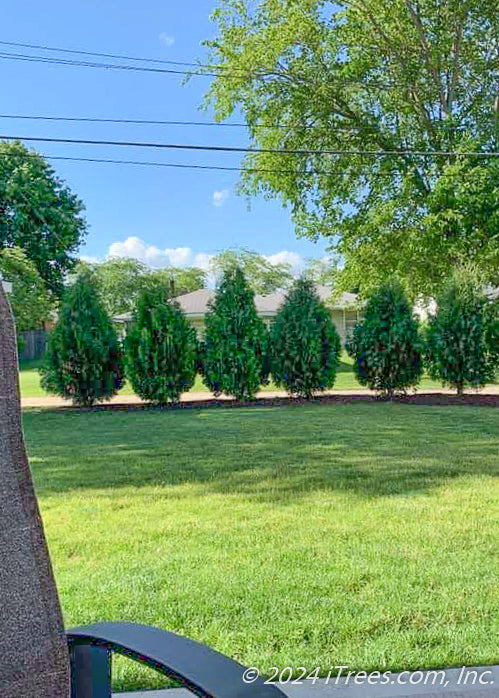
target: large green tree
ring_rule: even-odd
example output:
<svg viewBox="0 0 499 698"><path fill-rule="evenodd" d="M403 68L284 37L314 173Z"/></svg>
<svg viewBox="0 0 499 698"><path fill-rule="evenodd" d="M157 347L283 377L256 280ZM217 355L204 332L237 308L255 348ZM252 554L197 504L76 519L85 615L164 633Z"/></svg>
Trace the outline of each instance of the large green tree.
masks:
<svg viewBox="0 0 499 698"><path fill-rule="evenodd" d="M41 155L17 142L0 142L0 248L17 246L22 248L28 257L36 266L48 289L58 295L62 293L66 274L74 265L74 255L82 242L86 232L86 223L83 216L84 206L80 200L55 173L53 169Z"/></svg>
<svg viewBox="0 0 499 698"><path fill-rule="evenodd" d="M107 310L113 316L133 311L137 304L139 296L147 289L153 290L158 287L164 287L176 296L203 288L206 280L206 272L196 267L188 267L184 268L170 267L162 269L152 269L137 259L113 257L101 263L95 264L81 262L79 266L88 268L93 272Z"/></svg>
<svg viewBox="0 0 499 698"><path fill-rule="evenodd" d="M14 315L17 332L41 328L44 321L50 318L52 307L51 298L41 277L34 263L29 259L21 248L17 247L0 249L0 277L12 284L12 292L9 298Z"/></svg>
<svg viewBox="0 0 499 698"><path fill-rule="evenodd" d="M327 257L325 258L311 258L307 260L303 272L303 276L316 284L334 287L337 283L340 272L340 260L336 257Z"/></svg>
<svg viewBox="0 0 499 698"><path fill-rule="evenodd" d="M225 272L240 268L254 293L264 295L270 294L280 289L289 287L293 280L292 268L290 264L283 262L272 263L262 255L255 251L243 248L230 248L219 253L212 261L212 268L216 275L221 277Z"/></svg>
<svg viewBox="0 0 499 698"><path fill-rule="evenodd" d="M484 279L499 283L498 246L498 203L499 169L492 159L439 154L497 150L499 127L499 94L497 84L499 21L496 2L486 0L394 0L380 4L379 0L345 0L339 3L323 0L220 0L213 17L219 29L217 38L208 42L211 63L221 67L205 99L220 121L241 110L248 123L251 149L243 165L241 187L244 192L279 197L291 210L298 233L314 239L328 235L332 249L344 255L343 285L369 289L391 276L397 276L411 292L432 292L460 261L472 259L479 265ZM478 206L482 215L473 216Z"/></svg>
<svg viewBox="0 0 499 698"><path fill-rule="evenodd" d="M207 274L205 270L197 267L165 267L167 268L149 270L148 279L148 283L149 287L154 287L157 285L165 285L175 297L201 289L205 287Z"/></svg>

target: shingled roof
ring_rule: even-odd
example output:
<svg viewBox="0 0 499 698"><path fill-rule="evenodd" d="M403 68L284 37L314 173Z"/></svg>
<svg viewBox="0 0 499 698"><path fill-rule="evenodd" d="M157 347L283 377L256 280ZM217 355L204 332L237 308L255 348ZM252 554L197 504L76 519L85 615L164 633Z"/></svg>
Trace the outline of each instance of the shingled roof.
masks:
<svg viewBox="0 0 499 698"><path fill-rule="evenodd" d="M189 316L204 316L208 310L210 301L215 295L215 291L210 289L202 289L180 296L176 299L184 313ZM275 315L287 296L285 291L279 291L268 295L255 295L255 303L258 314L263 315ZM348 293L344 293L332 303L332 307L342 309L354 305L357 299L356 294ZM317 285L316 288L318 295L323 302L329 301L332 295L332 290L330 287Z"/></svg>
<svg viewBox="0 0 499 698"><path fill-rule="evenodd" d="M177 297L176 299L185 314L193 318L197 317L201 318L208 312L209 306L209 302L215 297L215 290L204 288ZM279 291L268 295L255 295L255 303L258 314L264 316L274 316L286 298L286 291ZM336 309L345 309L355 307L357 300L357 294L351 293L343 293L331 303L330 307ZM327 286L316 285L316 290L322 302L329 302L332 296L332 289ZM128 322L131 318L131 312L113 317L116 322Z"/></svg>

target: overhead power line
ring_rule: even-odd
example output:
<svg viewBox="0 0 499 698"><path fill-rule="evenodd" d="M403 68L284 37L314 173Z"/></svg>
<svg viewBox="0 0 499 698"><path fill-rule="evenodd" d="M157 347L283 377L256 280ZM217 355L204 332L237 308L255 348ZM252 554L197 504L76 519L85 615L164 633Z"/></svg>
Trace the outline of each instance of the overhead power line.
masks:
<svg viewBox="0 0 499 698"><path fill-rule="evenodd" d="M145 125L188 126L227 127L249 128L249 124L242 122L193 121L169 120L132 119L118 118L86 117L72 117L60 116L38 115L0 114L0 119L8 119L73 122L108 123ZM292 125L276 124L272 125L254 124L251 128L266 130L281 129L292 130L296 128L307 130L311 130L316 127L305 124L303 125L298 124ZM349 125L335 125L328 128L337 131L373 131L373 127ZM453 127L455 129L462 127Z"/></svg>
<svg viewBox="0 0 499 698"><path fill-rule="evenodd" d="M121 70L135 72L143 72L161 74L190 75L197 76L219 77L221 73L209 72L196 72L185 70L147 67L114 63L106 63L85 61L81 61L70 59L64 59L55 57L33 56L26 54L20 54L0 52L0 59L27 62L67 66L82 67L112 70ZM240 73L237 77L241 77ZM223 75L229 75L228 73Z"/></svg>
<svg viewBox="0 0 499 698"><path fill-rule="evenodd" d="M321 170L313 169L301 171L294 169L268 168L253 168L229 166L205 165L194 164L174 163L114 159L112 159L44 155L44 157L50 160L69 161L108 164L126 165L196 170L219 171L257 173L267 173L301 175L340 175L345 176L352 175L344 170ZM392 177L392 173L375 173L375 176Z"/></svg>
<svg viewBox="0 0 499 698"><path fill-rule="evenodd" d="M146 67L138 65L128 65L120 63L104 63L35 55L0 52L0 60L7 60L55 65L101 69L176 75L224 78L229 77L235 77L240 78L244 76L264 78L273 75L282 77L287 74L280 69L273 68L263 69L247 69L213 65L214 66L205 66L201 64L193 64L193 70L183 70L179 69ZM366 79L341 79L335 82L335 87L344 87L356 85L360 88L386 90L396 86L407 87L406 83L393 83L375 82L366 77ZM313 87L314 83L309 80L301 78L304 84Z"/></svg>
<svg viewBox="0 0 499 698"><path fill-rule="evenodd" d="M257 74L266 75L274 70L271 68L265 68L258 71L250 70L227 65L160 59L156 59L149 57L141 57L119 54L114 54L102 52L95 52L86 50L72 49L28 43L4 41L0 40L0 45L24 48L76 55L140 62L189 67L204 71L198 75L208 75L205 70L211 70L222 71L215 74L216 77L224 73L228 75L236 73L240 74ZM364 84L362 80L353 80L343 81L343 84ZM32 58L51 60L63 60L58 58L42 57L37 56ZM26 57L26 54L13 54L4 53L5 56L19 56ZM376 86L376 83L371 83L365 86ZM100 67L102 66L93 65L89 67ZM184 71L190 75L192 71ZM68 61L69 65L73 61Z"/></svg>
<svg viewBox="0 0 499 698"><path fill-rule="evenodd" d="M19 141L57 143L88 145L98 145L160 149L219 152L268 154L291 155L329 155L334 156L399 157L459 157L492 158L499 157L499 152L495 151L486 152L482 151L459 152L455 151L425 151L404 149L396 150L351 150L329 149L279 149L187 144L124 141L81 139L23 136L0 135L0 139Z"/></svg>
<svg viewBox="0 0 499 698"><path fill-rule="evenodd" d="M360 172L356 173L345 170L323 170L312 168L305 170L257 167L253 168L247 167L208 165L146 161L81 157L73 156L57 156L44 154L43 157L49 160L102 164L124 165L187 170L216 171L236 172L256 174L261 173L267 173L287 175L312 176L352 176L365 177L364 173ZM397 172L372 172L368 177L381 178L393 178L401 174ZM21 157L39 157L39 155L27 153Z"/></svg>
<svg viewBox="0 0 499 698"><path fill-rule="evenodd" d="M161 59L157 59L149 57L142 57L98 52L94 52L86 50L80 50L34 44L18 42L0 41L0 45L11 46L71 54L92 56L96 57L135 61L140 62L192 67L201 68L225 69L225 66L220 66L209 64Z"/></svg>
<svg viewBox="0 0 499 698"><path fill-rule="evenodd" d="M40 155L36 153L24 153L19 155L20 160L25 157L34 158L42 157L48 160L104 164L124 165L191 170L222 171L248 173L262 173L287 174L305 176L321 175L328 176L352 176L365 177L363 172L352 172L345 169L337 170L323 170L315 168L309 168L304 170L277 168L210 165L178 163L151 161L95 158L72 156L61 156L46 154ZM401 174L397 172L377 172L370 172L369 177L385 177L392 178ZM454 176L451 172L449 176ZM460 176L457 172L455 176Z"/></svg>
<svg viewBox="0 0 499 698"><path fill-rule="evenodd" d="M193 121L171 120L134 119L118 118L84 117L49 116L41 115L30 115L0 114L0 119L8 119L52 121L75 122L106 123L149 125L200 126L241 127L247 127L247 123L239 122L224 123L213 121ZM284 128L284 126L275 125L273 126L262 126L256 127L265 129Z"/></svg>
<svg viewBox="0 0 499 698"><path fill-rule="evenodd" d="M143 66L84 61L74 59L7 52L0 53L0 59L45 63L57 65L133 71L169 74L177 74L193 76L224 77L239 77L243 76L264 77L271 75L285 75L280 68L271 67L257 69L257 70L217 64L209 64L181 61L171 61L159 59L137 57L82 50L52 47L35 44L16 42L0 41L0 45L23 47L33 49L96 57L102 57L120 60L190 67L199 71L150 68ZM338 80L334 85L341 86L357 85L367 89L378 89L385 90L395 86L407 87L406 83L400 82L377 82L368 75L362 78Z"/></svg>
<svg viewBox="0 0 499 698"><path fill-rule="evenodd" d="M351 176L351 174L345 170L327 170L309 169L301 171L294 169L255 167L257 168L246 167L193 164L164 162L98 158L93 158L73 156L64 156L48 155L44 154L42 157L49 160L104 164L127 165L192 170L221 171L251 173L267 173L301 175L305 176L318 175ZM20 160L25 157L32 158L38 158L41 156L36 153L24 153L19 155ZM374 177L393 177L393 173L375 172ZM360 172L358 176L364 176Z"/></svg>

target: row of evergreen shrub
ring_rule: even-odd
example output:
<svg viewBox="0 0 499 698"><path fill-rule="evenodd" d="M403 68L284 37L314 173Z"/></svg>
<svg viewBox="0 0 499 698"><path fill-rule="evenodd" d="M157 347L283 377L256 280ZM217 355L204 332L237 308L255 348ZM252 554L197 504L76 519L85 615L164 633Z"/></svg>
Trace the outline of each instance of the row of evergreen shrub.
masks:
<svg viewBox="0 0 499 698"><path fill-rule="evenodd" d="M354 359L354 371L359 382L387 397L415 388L419 384L425 365L432 378L462 394L464 387L480 388L494 380L499 363L499 321L497 308L485 295L482 287L473 274L462 270L449 281L437 301L437 313L431 316L425 327L419 324L401 287L397 282L386 283L372 295L365 308L363 321L357 324L347 346L347 350Z"/></svg>
<svg viewBox="0 0 499 698"><path fill-rule="evenodd" d="M217 396L224 393L240 400L252 400L261 385L267 384L272 375L275 384L293 394L309 398L314 392L333 387L341 351L340 340L329 313L320 301L311 282L302 278L297 281L287 297L269 333L256 311L253 293L240 269L234 268L226 272L205 320L205 338L201 343L176 302L169 297L167 289L160 286L142 292L122 348L119 343L110 319L106 314L91 273L82 273L65 295L59 321L51 337L46 364L42 371L42 385L47 391L72 399L75 404L90 406L96 401L110 399L122 387L125 374L135 393L147 401L159 404L174 403L194 385L196 374L200 373L207 388Z"/></svg>
<svg viewBox="0 0 499 698"><path fill-rule="evenodd" d="M75 404L88 405L111 398L122 386L126 375L135 393L145 400L159 404L174 403L194 385L196 374L200 373L207 388L217 396L224 393L240 400L253 399L260 386L268 383L270 377L290 394L309 398L316 392L333 387L340 359L341 344L329 312L320 301L311 282L300 278L288 294L269 332L256 311L253 294L239 268L233 268L225 274L205 321L205 340L200 343L178 304L162 286L144 291L140 298L123 346L119 343L111 321L104 310L91 274L83 273L66 293L58 323L51 337L46 364L42 372L42 385L49 391L71 399ZM388 397L418 386L425 364L431 377L462 392L465 386L480 387L494 379L499 357L499 324L495 310L471 276L463 274L447 285L438 301L438 310L425 328L421 328L400 285L394 282L381 286L366 303L363 320L356 325L346 348L354 360L354 369L358 382Z"/></svg>

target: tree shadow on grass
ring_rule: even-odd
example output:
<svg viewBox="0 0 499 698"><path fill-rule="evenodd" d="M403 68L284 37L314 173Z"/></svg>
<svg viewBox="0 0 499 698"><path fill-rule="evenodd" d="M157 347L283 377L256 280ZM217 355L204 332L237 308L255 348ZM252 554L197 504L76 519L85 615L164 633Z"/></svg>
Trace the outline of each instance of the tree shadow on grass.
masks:
<svg viewBox="0 0 499 698"><path fill-rule="evenodd" d="M473 408L439 408L373 403L308 407L303 405L284 408L252 408L236 410L190 410L186 412L141 411L75 414L38 412L25 414L25 428L38 495L81 490L103 490L126 487L199 485L198 496L213 494L236 495L258 500L286 504L315 491L350 491L367 498L425 492L451 479L467 476L499 476L499 411Z"/></svg>

